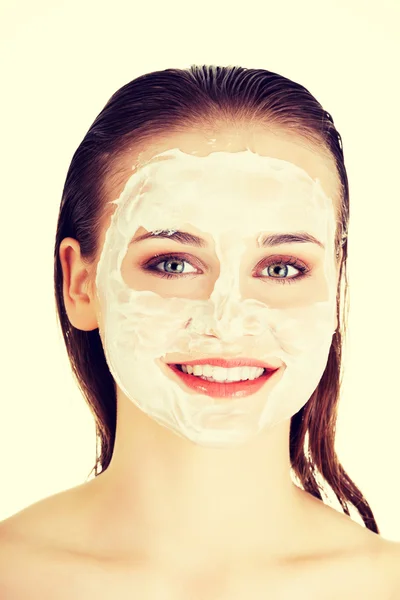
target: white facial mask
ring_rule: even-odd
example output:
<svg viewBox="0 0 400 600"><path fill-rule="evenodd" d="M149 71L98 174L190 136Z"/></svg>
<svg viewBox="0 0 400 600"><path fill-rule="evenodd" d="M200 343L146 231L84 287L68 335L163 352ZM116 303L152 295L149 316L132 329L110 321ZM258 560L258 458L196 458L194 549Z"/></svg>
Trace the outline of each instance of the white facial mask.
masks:
<svg viewBox="0 0 400 600"><path fill-rule="evenodd" d="M117 384L128 398L158 423L199 445L218 448L239 446L298 412L306 403L317 386L325 369L335 327L336 303L335 236L335 214L332 200L326 196L318 180L313 180L304 170L289 162L255 154L248 150L241 152L214 152L205 157L190 155L176 149L161 153L135 170L117 201L97 269L96 282L103 323L100 332L108 365ZM188 226L212 236L219 273L209 298L189 297L191 289L199 289L198 278L211 278L206 272L186 279L179 275L170 279L160 279L165 296L146 289L134 290L135 272L127 253L130 241L141 226L148 231L173 230L188 231ZM282 368L257 392L246 397L216 398L187 388L165 363L173 352L190 361L202 358L252 357ZM244 261L277 255L292 256L300 253L299 246L257 249L257 245L266 234L306 232L319 240L325 248L309 244L318 265L306 277L285 285L270 278L259 279L253 275L254 262L243 272ZM170 241L167 249L159 242L155 253L199 255L196 248L175 244ZM251 289L256 297L241 297L241 289ZM149 242L143 242L134 252L142 251ZM154 276L149 271L145 278L150 283ZM191 269L197 269L197 264L190 260ZM266 274L268 265L258 270Z"/></svg>

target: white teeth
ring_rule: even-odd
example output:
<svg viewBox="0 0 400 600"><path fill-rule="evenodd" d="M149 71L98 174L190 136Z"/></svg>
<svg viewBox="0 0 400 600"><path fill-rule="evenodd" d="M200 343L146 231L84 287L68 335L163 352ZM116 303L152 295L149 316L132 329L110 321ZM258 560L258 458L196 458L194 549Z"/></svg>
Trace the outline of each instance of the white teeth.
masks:
<svg viewBox="0 0 400 600"><path fill-rule="evenodd" d="M264 372L264 368L244 366L246 367L225 368L209 365L184 365L180 365L183 372L206 379L221 382L230 381L253 380L261 376Z"/></svg>

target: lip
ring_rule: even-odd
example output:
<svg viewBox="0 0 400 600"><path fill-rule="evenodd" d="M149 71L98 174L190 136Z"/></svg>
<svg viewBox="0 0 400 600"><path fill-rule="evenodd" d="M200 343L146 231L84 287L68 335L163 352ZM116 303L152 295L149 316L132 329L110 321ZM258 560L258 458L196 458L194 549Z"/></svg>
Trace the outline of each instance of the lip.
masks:
<svg viewBox="0 0 400 600"><path fill-rule="evenodd" d="M199 393L218 398L241 397L249 396L259 391L269 380L273 378L276 372L280 370L279 368L264 367L264 363L247 359L236 359L229 361L222 359L204 359L201 361L194 361L182 363L183 364L211 364L219 366L242 366L242 360L246 360L245 365L250 366L260 366L266 369L264 373L257 379L234 382L210 382L199 377L184 373L174 364L165 363L183 383L187 387Z"/></svg>
<svg viewBox="0 0 400 600"><path fill-rule="evenodd" d="M249 366L260 367L270 371L276 371L280 366L275 366L259 360L245 357L240 357L232 359L216 358L208 358L198 359L190 361L184 361L181 363L165 363L169 366L173 366L174 364L195 365L199 365L208 364L225 368L232 368L236 367Z"/></svg>

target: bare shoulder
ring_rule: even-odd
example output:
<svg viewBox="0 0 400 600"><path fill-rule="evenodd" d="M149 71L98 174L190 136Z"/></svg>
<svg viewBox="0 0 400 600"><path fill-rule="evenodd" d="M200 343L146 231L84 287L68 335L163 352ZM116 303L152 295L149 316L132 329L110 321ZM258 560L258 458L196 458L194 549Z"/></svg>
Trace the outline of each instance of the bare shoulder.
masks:
<svg viewBox="0 0 400 600"><path fill-rule="evenodd" d="M0 598L10 600L22 600L26 595L27 591L25 582L26 580L26 574L30 569L32 565L32 561L37 555L29 551L27 546L18 538L8 520L0 522Z"/></svg>
<svg viewBox="0 0 400 600"><path fill-rule="evenodd" d="M358 598L365 600L400 600L400 543L388 540L352 520L346 515L339 513L328 519L332 522L325 529L319 528L321 535L328 534L330 541L322 538L322 543L315 555L311 555L310 559L299 563L300 575L294 578L297 588L307 590L307 598L318 598L322 597L326 600L348 600ZM337 531L332 533L331 528L332 524L336 525ZM293 589L293 597L303 598L295 594Z"/></svg>
<svg viewBox="0 0 400 600"><path fill-rule="evenodd" d="M348 596L341 595L341 597L361 597L366 600L400 600L400 543L386 539L374 533L357 523L353 522L354 549L350 543L348 551L344 550L339 556L337 562L332 561L331 578L332 583L338 578L344 582Z"/></svg>
<svg viewBox="0 0 400 600"><path fill-rule="evenodd" d="M66 545L63 553L64 540L72 539L77 532L78 522L75 530L70 519L66 520L64 515L69 514L69 507L73 510L75 492L80 486L57 493L32 504L0 522L0 600L24 600L28 597L32 600L47 600L43 587L57 579L61 582L63 578L71 575L71 558Z"/></svg>
<svg viewBox="0 0 400 600"><path fill-rule="evenodd" d="M383 540L382 551L380 558L382 571L392 583L400 599L400 542L395 541Z"/></svg>
<svg viewBox="0 0 400 600"><path fill-rule="evenodd" d="M400 543L377 536L376 552L370 552L361 553L358 574L367 573L366 583L370 585L368 592L373 599L392 600L400 599Z"/></svg>
<svg viewBox="0 0 400 600"><path fill-rule="evenodd" d="M375 533L343 513L311 497L310 502L314 505L311 514L311 521L313 525L316 553L310 562L310 569L315 577L316 585L323 589L331 589L332 598L363 598L363 600L400 600L400 543L389 540Z"/></svg>
<svg viewBox="0 0 400 600"><path fill-rule="evenodd" d="M27 591L23 583L24 575L24 562L30 563L29 557L23 555L25 548L23 544L19 544L13 531L8 519L0 523L0 598L8 600L22 600Z"/></svg>

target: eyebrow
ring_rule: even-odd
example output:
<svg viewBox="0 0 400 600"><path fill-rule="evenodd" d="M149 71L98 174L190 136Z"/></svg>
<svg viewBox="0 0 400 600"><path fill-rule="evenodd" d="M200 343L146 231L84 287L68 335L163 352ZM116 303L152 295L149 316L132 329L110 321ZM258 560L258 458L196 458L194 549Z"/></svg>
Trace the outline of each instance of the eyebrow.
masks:
<svg viewBox="0 0 400 600"><path fill-rule="evenodd" d="M185 245L189 245L201 248L208 248L208 243L202 238L190 233L183 231L178 231L163 230L156 232L148 232L137 237L131 240L130 245L151 238L165 238ZM262 236L261 241L258 247L271 247L284 244L297 243L312 243L324 248L324 244L312 235L306 232L298 232L269 234Z"/></svg>

